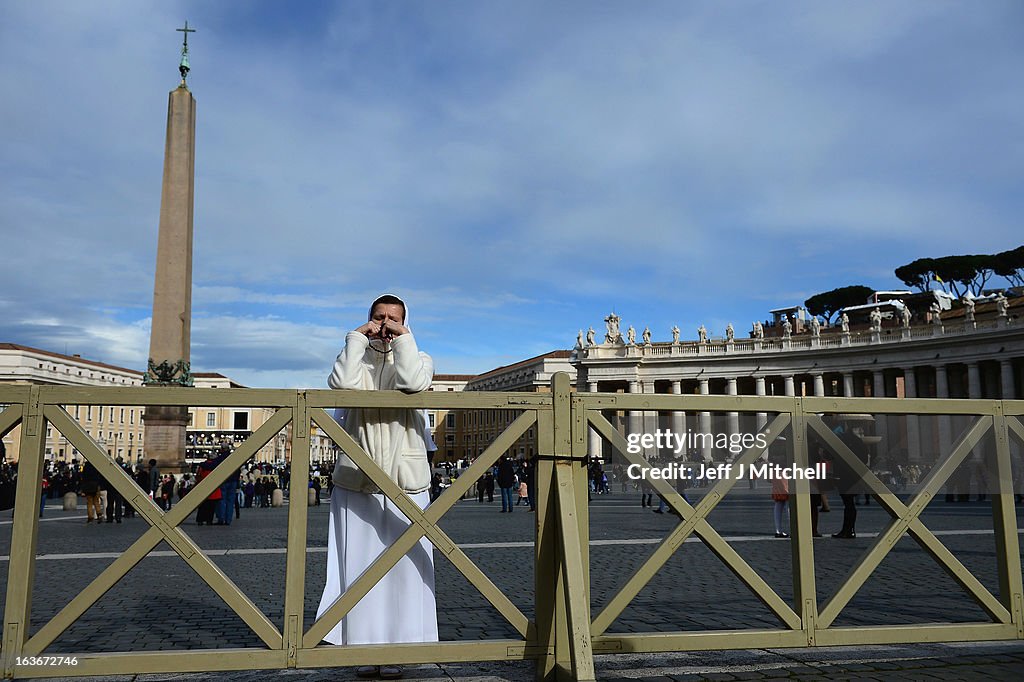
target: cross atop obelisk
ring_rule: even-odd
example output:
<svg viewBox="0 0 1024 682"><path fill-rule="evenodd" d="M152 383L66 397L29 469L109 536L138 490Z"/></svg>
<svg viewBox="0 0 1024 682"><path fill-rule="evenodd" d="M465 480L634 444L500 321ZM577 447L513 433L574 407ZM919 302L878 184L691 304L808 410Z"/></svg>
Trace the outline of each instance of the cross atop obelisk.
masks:
<svg viewBox="0 0 1024 682"><path fill-rule="evenodd" d="M185 36L179 68L182 78L180 85L169 93L169 99L157 250L149 360L143 383L150 386L191 386L190 347L196 108L195 99L184 83L188 72L187 35L192 31L186 23L182 30ZM185 429L189 422L188 410L183 407L147 407L143 416L146 426L144 447L146 459L156 459L161 471L182 470L185 466Z"/></svg>
<svg viewBox="0 0 1024 682"><path fill-rule="evenodd" d="M181 75L181 86L186 88L186 79L190 69L188 53L188 34L195 31L195 29L190 29L186 20L183 28L177 28L176 31L183 32L183 42L179 67L179 71Z"/></svg>

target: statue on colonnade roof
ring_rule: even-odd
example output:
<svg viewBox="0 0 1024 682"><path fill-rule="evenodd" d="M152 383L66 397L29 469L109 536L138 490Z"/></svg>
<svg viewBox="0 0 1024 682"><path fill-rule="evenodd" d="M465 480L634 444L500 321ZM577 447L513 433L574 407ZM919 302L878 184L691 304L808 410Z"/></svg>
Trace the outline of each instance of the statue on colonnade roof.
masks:
<svg viewBox="0 0 1024 682"><path fill-rule="evenodd" d="M622 335L620 331L620 317L613 312L608 316L604 320L606 324L606 329L605 342L611 344L622 344L623 342Z"/></svg>

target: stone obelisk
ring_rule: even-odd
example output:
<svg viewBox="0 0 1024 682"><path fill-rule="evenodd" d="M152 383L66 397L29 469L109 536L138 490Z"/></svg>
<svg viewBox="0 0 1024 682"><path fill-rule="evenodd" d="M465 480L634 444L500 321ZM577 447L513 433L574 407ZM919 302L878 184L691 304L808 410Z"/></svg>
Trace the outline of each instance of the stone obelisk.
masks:
<svg viewBox="0 0 1024 682"><path fill-rule="evenodd" d="M179 67L181 82L169 96L151 332L148 366L143 382L149 386L191 386L190 351L196 103L186 84L189 68L187 36L192 31L185 22L184 39ZM145 408L143 416L145 425L144 460L155 459L162 473L185 471L186 428L191 419L186 407L150 407Z"/></svg>

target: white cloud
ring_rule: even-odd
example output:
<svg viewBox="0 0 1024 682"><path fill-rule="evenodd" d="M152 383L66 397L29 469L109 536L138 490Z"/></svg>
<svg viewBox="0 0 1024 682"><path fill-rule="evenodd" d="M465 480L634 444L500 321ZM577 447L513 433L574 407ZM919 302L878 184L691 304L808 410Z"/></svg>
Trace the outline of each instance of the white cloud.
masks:
<svg viewBox="0 0 1024 682"><path fill-rule="evenodd" d="M577 329L596 323L612 308L657 330L717 320L763 319L766 309L849 283L894 287L893 268L920 256L1016 247L1022 199L1016 187L1024 162L1020 89L1010 88L1024 63L1017 4L992 2L980 7L930 2L679 4L620 6L452 3L423 6L377 2L279 7L194 3L183 6L194 26L191 86L198 102L193 356L211 370L237 369L248 383L309 381L378 290L396 289L411 301L415 331L452 372L571 345ZM12 257L0 271L0 338L24 343L89 345L106 360L140 367L148 345L142 333L152 296L166 94L175 85L181 8L153 2L53 2L0 4L0 24L15 27L0 45L0 87L19 94L5 102L6 143L0 159L0 228Z"/></svg>

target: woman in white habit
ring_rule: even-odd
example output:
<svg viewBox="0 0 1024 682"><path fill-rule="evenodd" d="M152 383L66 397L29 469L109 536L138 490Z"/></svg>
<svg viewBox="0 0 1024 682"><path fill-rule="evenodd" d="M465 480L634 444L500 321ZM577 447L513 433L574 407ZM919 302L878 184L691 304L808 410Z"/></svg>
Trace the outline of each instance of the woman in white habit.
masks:
<svg viewBox="0 0 1024 682"><path fill-rule="evenodd" d="M405 531L410 522L348 458L341 454L334 469L327 558L327 580L317 614L318 619L389 545ZM430 542L424 537L355 606L324 639L338 645L420 642L433 642L438 640L432 550ZM331 388L354 390L399 390L411 394L429 389L433 378L432 358L419 350L407 326L408 314L404 301L387 293L372 302L367 323L348 333L327 383ZM427 455L429 438L424 411L388 408L350 408L335 417L360 446L423 509L429 504L430 467ZM364 666L357 671L360 676L401 677L402 671L396 666Z"/></svg>

